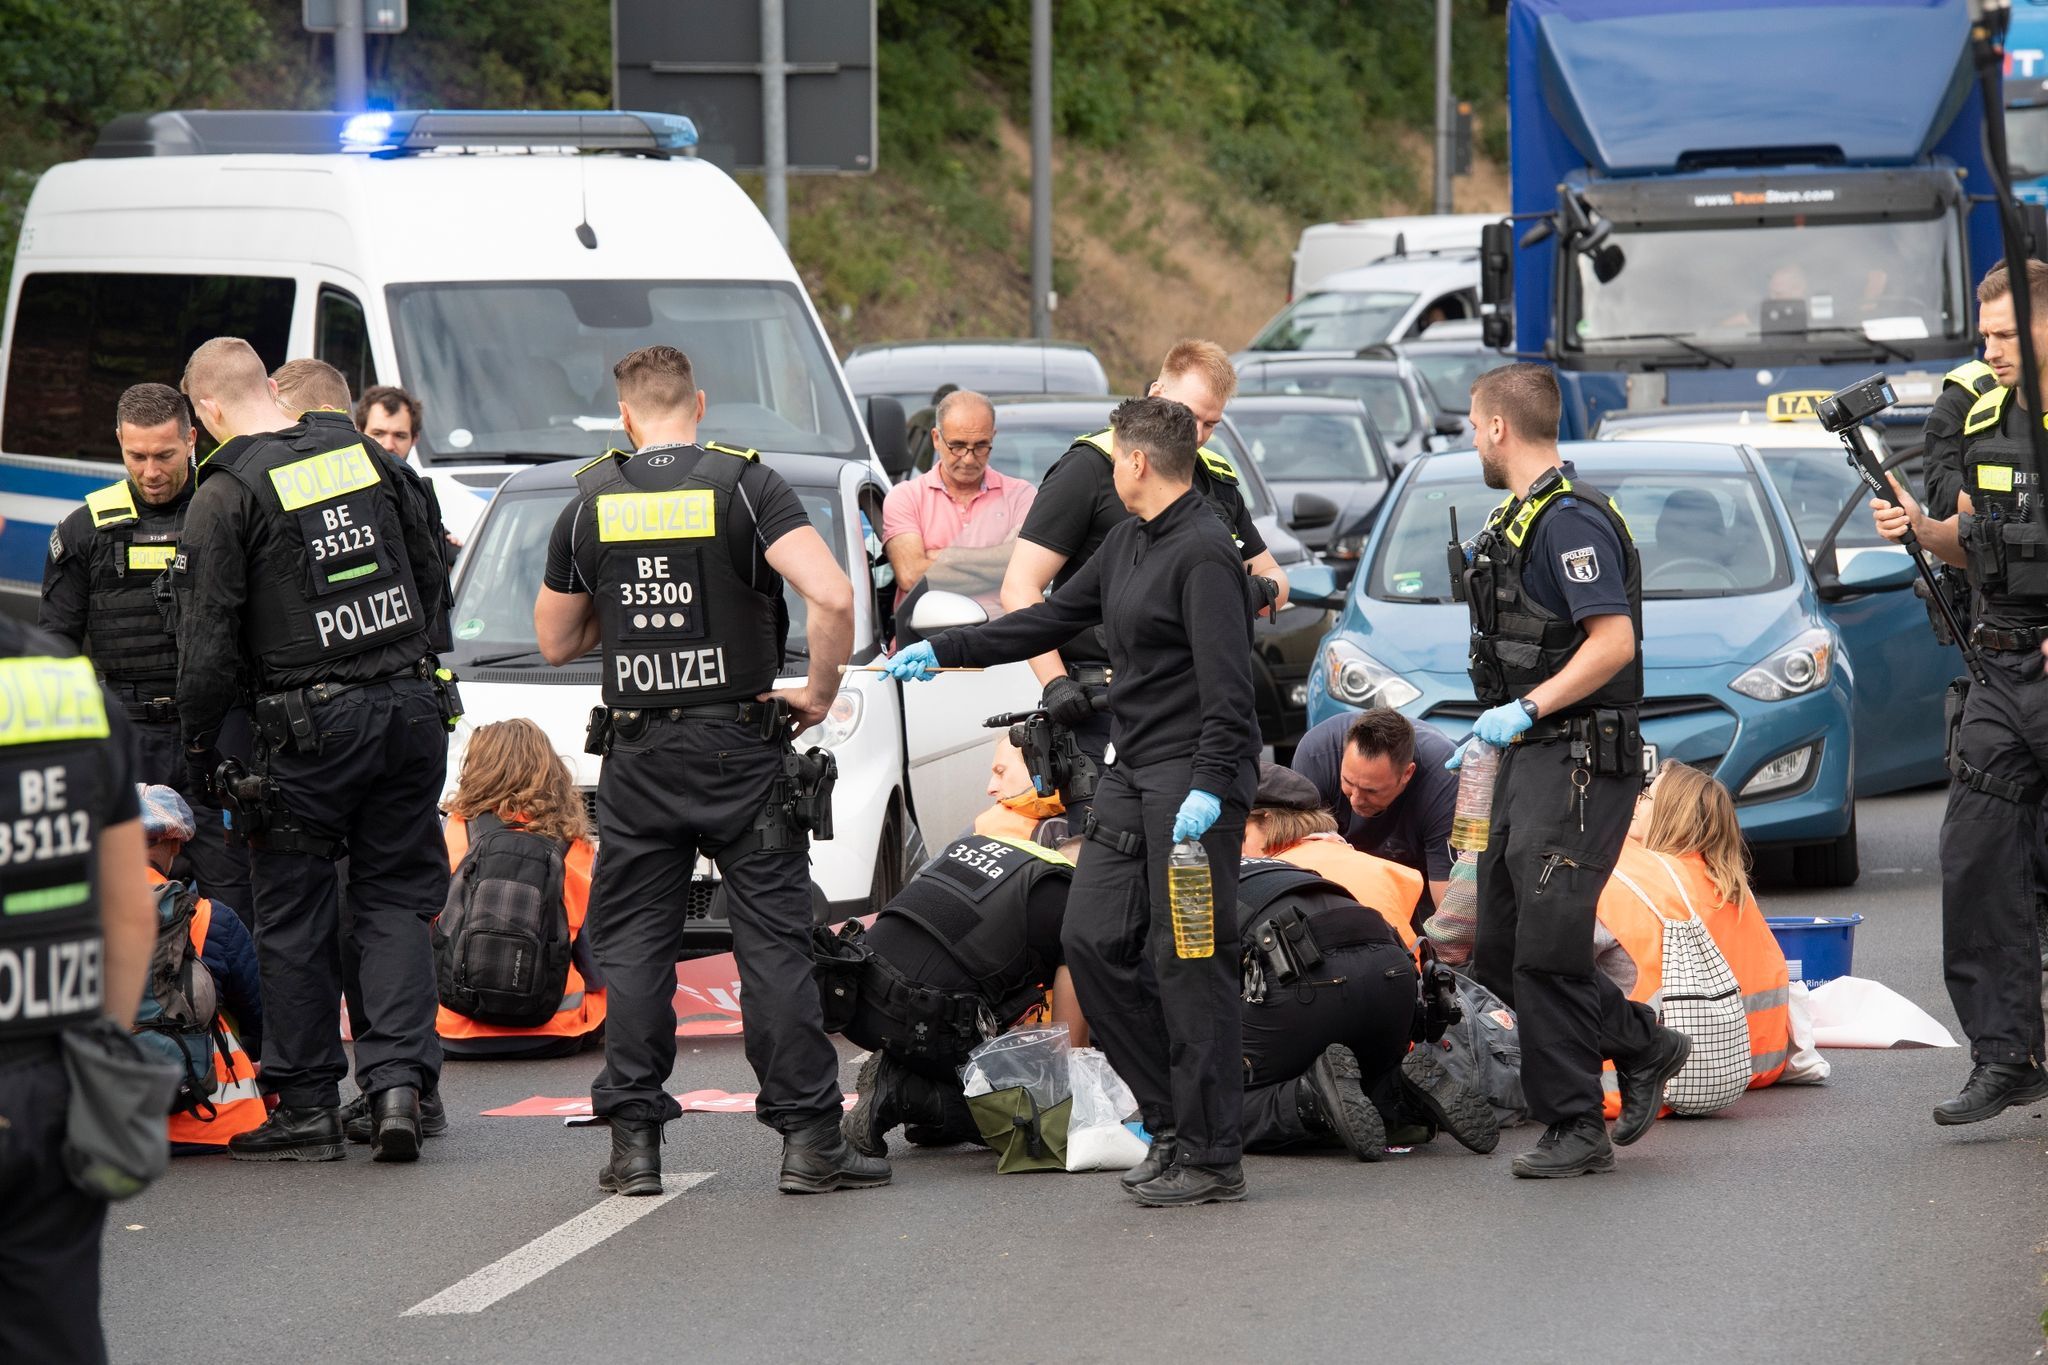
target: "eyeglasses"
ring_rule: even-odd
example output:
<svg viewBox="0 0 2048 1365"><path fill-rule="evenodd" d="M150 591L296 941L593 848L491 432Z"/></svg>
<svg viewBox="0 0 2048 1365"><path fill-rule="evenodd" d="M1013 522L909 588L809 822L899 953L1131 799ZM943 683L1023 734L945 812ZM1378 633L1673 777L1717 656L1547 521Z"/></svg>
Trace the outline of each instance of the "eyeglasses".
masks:
<svg viewBox="0 0 2048 1365"><path fill-rule="evenodd" d="M1646 787L1636 795L1635 801L1637 806L1654 803L1654 798L1650 788Z"/></svg>
<svg viewBox="0 0 2048 1365"><path fill-rule="evenodd" d="M986 457L992 453L992 441L986 441L969 444L954 443L940 436L936 441L947 453L957 456L965 455L969 456Z"/></svg>

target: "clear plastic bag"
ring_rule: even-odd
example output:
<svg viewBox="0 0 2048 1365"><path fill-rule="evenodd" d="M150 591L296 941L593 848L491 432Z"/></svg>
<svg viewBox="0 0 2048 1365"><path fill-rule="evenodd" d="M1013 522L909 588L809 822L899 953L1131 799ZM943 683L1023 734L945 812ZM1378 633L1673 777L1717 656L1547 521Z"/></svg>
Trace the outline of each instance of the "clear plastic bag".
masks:
<svg viewBox="0 0 2048 1365"><path fill-rule="evenodd" d="M994 1037L973 1050L961 1072L965 1096L971 1097L1011 1088L1026 1088L1041 1109L1050 1109L1071 1095L1068 1031L1064 1023L1055 1026L1019 1029Z"/></svg>
<svg viewBox="0 0 2048 1365"><path fill-rule="evenodd" d="M1066 1168L1069 1172L1130 1169L1143 1160L1149 1145L1124 1125L1137 1109L1136 1099L1099 1050L1080 1047L1069 1052L1069 1070L1073 1100L1069 1123Z"/></svg>

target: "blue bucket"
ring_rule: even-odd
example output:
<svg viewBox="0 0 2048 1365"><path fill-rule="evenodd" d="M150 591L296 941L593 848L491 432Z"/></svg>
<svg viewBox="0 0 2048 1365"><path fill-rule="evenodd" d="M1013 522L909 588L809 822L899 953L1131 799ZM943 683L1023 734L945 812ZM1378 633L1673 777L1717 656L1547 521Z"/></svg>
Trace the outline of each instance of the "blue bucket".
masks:
<svg viewBox="0 0 2048 1365"><path fill-rule="evenodd" d="M1865 918L1860 913L1845 917L1765 917L1787 960L1789 977L1792 981L1803 981L1810 987L1851 973L1855 929Z"/></svg>

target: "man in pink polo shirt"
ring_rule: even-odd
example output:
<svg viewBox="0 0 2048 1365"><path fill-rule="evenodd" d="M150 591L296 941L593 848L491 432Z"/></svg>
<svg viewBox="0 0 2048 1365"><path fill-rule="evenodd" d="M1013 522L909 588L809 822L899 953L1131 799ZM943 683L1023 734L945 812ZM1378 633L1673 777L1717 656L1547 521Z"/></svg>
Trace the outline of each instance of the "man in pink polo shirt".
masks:
<svg viewBox="0 0 2048 1365"><path fill-rule="evenodd" d="M896 575L898 604L923 579L942 550L949 565L969 569L986 568L999 583L1010 548L1037 493L1033 485L1021 479L1009 478L989 466L995 434L995 410L985 395L958 389L941 400L934 416L932 469L891 489L884 504L882 544Z"/></svg>

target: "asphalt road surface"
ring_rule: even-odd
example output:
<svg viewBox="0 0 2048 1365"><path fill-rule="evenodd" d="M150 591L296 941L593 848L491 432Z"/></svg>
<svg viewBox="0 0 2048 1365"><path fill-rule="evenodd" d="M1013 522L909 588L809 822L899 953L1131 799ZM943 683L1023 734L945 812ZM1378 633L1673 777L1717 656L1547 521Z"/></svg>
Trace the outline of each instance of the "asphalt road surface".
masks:
<svg viewBox="0 0 2048 1365"><path fill-rule="evenodd" d="M531 1096L585 1094L597 1060L450 1065L443 1082L453 1126L414 1166L377 1166L357 1147L345 1162L300 1167L185 1158L154 1188L109 1215L105 1315L114 1360L219 1365L253 1359L523 1362L701 1360L1194 1360L1563 1361L2001 1362L2037 1359L2048 1268L2048 1105L1964 1129L1937 1129L1928 1112L1967 1076L1964 1051L1828 1052L1836 1073L1826 1087L1756 1091L1716 1118L1662 1122L1607 1175L1560 1182L1516 1182L1507 1165L1540 1131L1525 1124L1482 1159L1448 1140L1371 1166L1337 1152L1249 1158L1247 1204L1144 1211L1122 1196L1111 1174L997 1176L985 1151L896 1149L893 1187L801 1199L774 1192L778 1141L746 1116L689 1114L669 1127L664 1159L674 1197L610 1201L595 1189L607 1135L547 1118L485 1118L478 1112ZM1937 794L1917 793L1863 804L1863 881L1846 893L1763 892L1767 913L1862 913L1856 970L1902 991L1956 1030L1938 970ZM673 1088L753 1089L738 1041L685 1042Z"/></svg>

